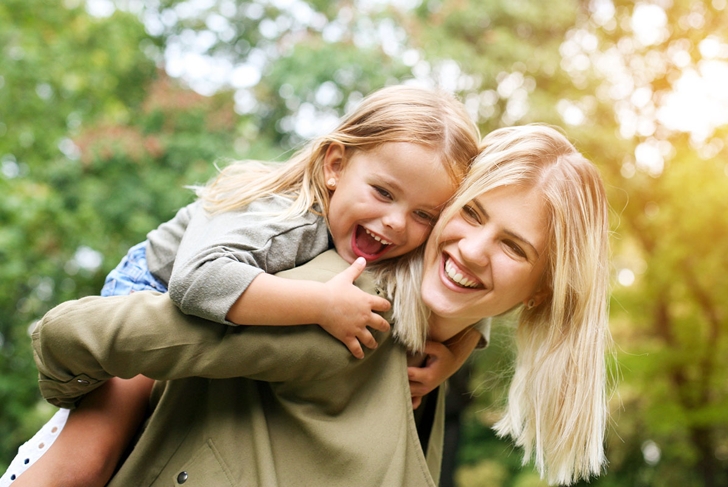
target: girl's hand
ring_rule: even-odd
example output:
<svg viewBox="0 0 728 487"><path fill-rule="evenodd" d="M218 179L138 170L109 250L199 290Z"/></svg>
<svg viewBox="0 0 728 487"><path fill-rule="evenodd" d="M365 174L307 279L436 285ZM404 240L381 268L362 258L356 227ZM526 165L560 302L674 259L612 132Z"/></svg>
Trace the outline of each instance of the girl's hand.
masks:
<svg viewBox="0 0 728 487"><path fill-rule="evenodd" d="M415 409L420 405L423 396L431 392L446 380L459 369L479 342L481 337L479 331L468 328L444 343L428 341L425 346L425 359L422 365L408 367L408 375L411 391L413 407Z"/></svg>
<svg viewBox="0 0 728 487"><path fill-rule="evenodd" d="M360 257L348 268L325 283L326 293L329 297L329 306L322 310L322 316L318 322L320 326L333 336L343 342L353 355L358 358L364 358L362 345L372 349L377 348L377 343L368 328L386 332L390 329L389 323L374 311L384 312L390 310L391 304L386 299L371 295L357 288L353 283L364 270L366 263L365 259Z"/></svg>

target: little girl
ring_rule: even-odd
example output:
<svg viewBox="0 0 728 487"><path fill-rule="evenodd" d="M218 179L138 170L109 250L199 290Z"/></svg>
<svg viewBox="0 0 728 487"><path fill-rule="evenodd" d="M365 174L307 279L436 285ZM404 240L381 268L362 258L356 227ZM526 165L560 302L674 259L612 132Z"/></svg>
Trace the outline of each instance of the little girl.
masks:
<svg viewBox="0 0 728 487"><path fill-rule="evenodd" d="M364 356L361 346L377 347L369 328L388 331L388 322L374 312L389 310L389 302L358 290L352 283L364 269L365 262L375 263L407 254L424 243L442 207L452 195L478 150L479 133L462 105L447 93L403 86L384 88L368 97L329 134L313 140L284 164L275 166L250 162L228 165L209 185L197 189L198 200L179 211L173 219L148 234L146 241L133 247L115 270L109 274L101 295L118 295L146 289L166 292L183 312L227 324L266 325L295 325L316 323L345 344L356 358ZM141 415L124 415L125 420L116 417L119 410L134 409L148 397L150 380L137 376L136 385L125 394L111 394L104 400L103 386L92 400L100 402L93 413L125 434L113 439L114 447L101 455L105 464L97 477L107 479L139 422ZM327 283L286 280L272 274L305 263L332 246L353 266ZM64 435L80 440L51 451L62 460L54 461L51 476L82 479L65 485L90 485L81 470L88 469L93 460L81 465L69 457L76 447L94 451L83 434L78 434L84 412L74 412ZM43 438L36 438L25 444L1 482L14 479L34 462L24 462L23 448L36 448L42 442L46 451L57 435L56 431ZM394 333L410 351L423 350L425 333L403 334L396 328ZM43 429L62 429L66 411L62 411ZM25 476L16 485L30 479Z"/></svg>

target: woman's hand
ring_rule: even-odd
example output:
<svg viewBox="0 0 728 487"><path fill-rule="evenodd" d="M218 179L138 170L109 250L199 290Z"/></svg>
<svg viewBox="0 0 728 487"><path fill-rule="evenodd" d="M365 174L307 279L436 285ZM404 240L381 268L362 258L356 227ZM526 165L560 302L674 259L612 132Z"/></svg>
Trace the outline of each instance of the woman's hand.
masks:
<svg viewBox="0 0 728 487"><path fill-rule="evenodd" d="M457 371L462 365L479 342L482 336L478 331L472 328L468 328L444 343L429 341L425 344L424 359L422 365L408 366L408 375L412 398L413 408L417 409L421 403L422 397L431 392Z"/></svg>

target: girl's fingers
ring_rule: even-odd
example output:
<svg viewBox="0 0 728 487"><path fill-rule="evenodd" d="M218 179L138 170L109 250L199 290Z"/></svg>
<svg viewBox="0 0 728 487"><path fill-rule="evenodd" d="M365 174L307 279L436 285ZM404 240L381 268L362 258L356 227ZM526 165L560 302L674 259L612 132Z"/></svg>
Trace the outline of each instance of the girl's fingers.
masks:
<svg viewBox="0 0 728 487"><path fill-rule="evenodd" d="M356 338L351 338L343 342L355 358L361 359L364 358L364 353L362 348L359 342Z"/></svg>
<svg viewBox="0 0 728 487"><path fill-rule="evenodd" d="M389 323L382 317L373 313L372 317L372 321L369 326L374 329L383 332L388 332L391 328Z"/></svg>
<svg viewBox="0 0 728 487"><path fill-rule="evenodd" d="M370 349L374 349L377 348L377 344L376 340L373 336L369 331L365 329L360 333L358 337L360 343Z"/></svg>
<svg viewBox="0 0 728 487"><path fill-rule="evenodd" d="M383 298L372 296L370 308L374 311L384 312L388 311L391 307L391 303L387 300Z"/></svg>

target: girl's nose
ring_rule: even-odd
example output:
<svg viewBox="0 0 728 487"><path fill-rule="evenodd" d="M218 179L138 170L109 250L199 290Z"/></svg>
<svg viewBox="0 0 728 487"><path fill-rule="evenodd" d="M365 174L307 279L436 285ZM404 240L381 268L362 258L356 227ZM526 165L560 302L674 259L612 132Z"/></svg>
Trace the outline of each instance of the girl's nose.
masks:
<svg viewBox="0 0 728 487"><path fill-rule="evenodd" d="M384 225L392 229L393 231L400 232L404 230L406 226L406 217L403 211L392 210L385 215L382 219Z"/></svg>

